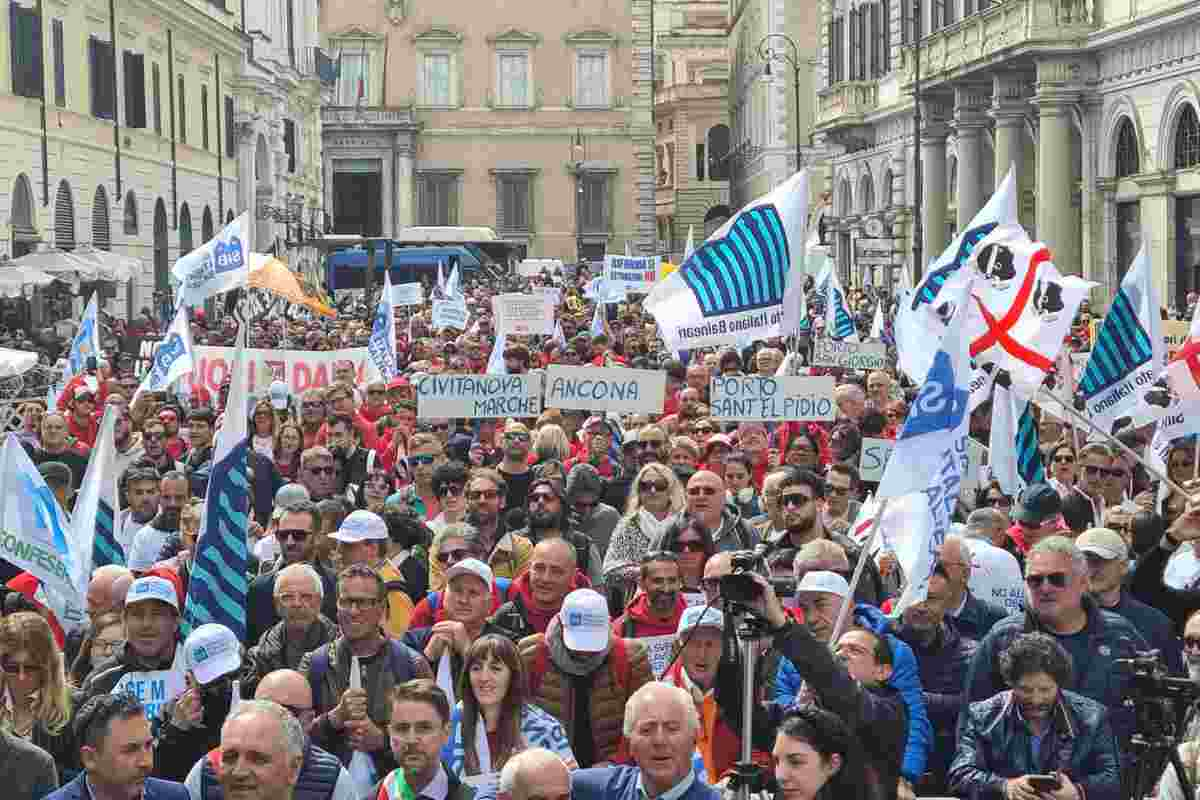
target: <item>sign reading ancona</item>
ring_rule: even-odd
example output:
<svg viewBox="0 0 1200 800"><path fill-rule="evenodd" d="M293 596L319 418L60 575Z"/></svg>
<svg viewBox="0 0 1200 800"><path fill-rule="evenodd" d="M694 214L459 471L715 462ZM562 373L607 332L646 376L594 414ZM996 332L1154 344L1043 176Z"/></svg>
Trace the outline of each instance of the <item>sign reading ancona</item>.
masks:
<svg viewBox="0 0 1200 800"><path fill-rule="evenodd" d="M666 373L661 371L609 368L551 366L548 371L547 381L546 406L553 408L620 413L662 413L666 386Z"/></svg>
<svg viewBox="0 0 1200 800"><path fill-rule="evenodd" d="M831 421L835 418L836 407L832 398L836 382L832 376L792 376L784 377L741 376L737 377L714 377L710 389L712 418L734 421Z"/></svg>
<svg viewBox="0 0 1200 800"><path fill-rule="evenodd" d="M886 368L888 364L886 345L880 342L862 342L856 343L819 338L814 343L812 362L813 366L831 367L846 369L877 370Z"/></svg>
<svg viewBox="0 0 1200 800"><path fill-rule="evenodd" d="M519 375L442 374L425 376L416 384L419 418L482 418L537 417L541 411L542 375L537 373Z"/></svg>

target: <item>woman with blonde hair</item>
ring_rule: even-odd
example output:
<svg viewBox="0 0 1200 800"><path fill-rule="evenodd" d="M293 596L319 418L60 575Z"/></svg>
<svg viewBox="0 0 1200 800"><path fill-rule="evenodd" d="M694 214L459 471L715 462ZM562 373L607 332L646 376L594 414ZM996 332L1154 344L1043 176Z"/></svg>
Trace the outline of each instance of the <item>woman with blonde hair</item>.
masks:
<svg viewBox="0 0 1200 800"><path fill-rule="evenodd" d="M546 424L539 428L534 436L531 450L535 465L548 461L557 461L565 463L571 456L569 442L564 431L558 424Z"/></svg>
<svg viewBox="0 0 1200 800"><path fill-rule="evenodd" d="M72 697L65 673L63 653L58 646L49 623L39 613L23 611L5 616L0 623L0 669L3 679L3 702L0 706L0 722L5 730L38 746L50 753L58 764L62 781L69 781L73 776L65 771L76 761L70 741L69 723L72 715Z"/></svg>
<svg viewBox="0 0 1200 800"><path fill-rule="evenodd" d="M613 532L604 558L602 570L608 582L613 575L636 578L642 556L650 549L651 543L659 540L673 517L685 507L684 488L672 470L659 462L653 462L641 468L630 487L630 493L625 514Z"/></svg>

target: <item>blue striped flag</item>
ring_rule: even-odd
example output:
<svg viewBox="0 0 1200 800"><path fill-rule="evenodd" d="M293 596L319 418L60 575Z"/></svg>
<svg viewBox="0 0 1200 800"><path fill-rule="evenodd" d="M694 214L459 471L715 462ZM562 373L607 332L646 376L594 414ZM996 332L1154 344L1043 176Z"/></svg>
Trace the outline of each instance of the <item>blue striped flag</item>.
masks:
<svg viewBox="0 0 1200 800"><path fill-rule="evenodd" d="M836 269L830 269L827 284L827 289L825 309L826 321L826 332L833 340L858 342L857 329L853 318L847 305L846 299Z"/></svg>
<svg viewBox="0 0 1200 800"><path fill-rule="evenodd" d="M1033 415L1031 402L1025 402L1025 407L1017 422L1017 428L1015 440L1018 474L1026 486L1045 482L1045 473L1040 451L1037 424Z"/></svg>
<svg viewBox="0 0 1200 800"><path fill-rule="evenodd" d="M72 523L77 541L92 542L91 569L111 564L126 565L125 551L116 539L114 522L118 501L116 464L115 428L119 412L112 405L106 407L91 456L74 509Z"/></svg>
<svg viewBox="0 0 1200 800"><path fill-rule="evenodd" d="M245 409L247 401L245 345L245 326L243 324L231 369L231 384L223 423L216 436L211 474L205 499L201 531L193 558L181 629L185 636L201 624L216 623L226 626L244 642L246 638L247 557L247 533L249 502L249 480L247 471L248 441L248 419L240 410Z"/></svg>
<svg viewBox="0 0 1200 800"><path fill-rule="evenodd" d="M991 474L1008 496L1017 496L1026 487L1032 484L1045 482L1045 474L1039 450L1037 427L1032 410L1032 403L1013 388L1013 381L1007 370L995 370L989 445L989 462Z"/></svg>

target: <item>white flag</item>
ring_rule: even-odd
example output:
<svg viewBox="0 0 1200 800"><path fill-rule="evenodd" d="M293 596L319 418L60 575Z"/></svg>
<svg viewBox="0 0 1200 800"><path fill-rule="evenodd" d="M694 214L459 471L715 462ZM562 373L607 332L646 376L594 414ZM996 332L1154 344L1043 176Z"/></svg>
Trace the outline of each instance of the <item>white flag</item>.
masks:
<svg viewBox="0 0 1200 800"><path fill-rule="evenodd" d="M497 333L494 345L486 366L485 374L494 375L507 375L508 373L506 364L503 355L506 348L506 334L502 333Z"/></svg>
<svg viewBox="0 0 1200 800"><path fill-rule="evenodd" d="M116 538L114 523L118 506L118 482L115 434L118 412L116 406L108 405L105 409L98 433L74 508L72 540L83 545L92 544L87 572L89 576L95 567L113 564L126 565L125 553Z"/></svg>
<svg viewBox="0 0 1200 800"><path fill-rule="evenodd" d="M880 299L876 304L876 308L869 336L869 339L876 340L882 340L884 331L884 315L883 308L884 302Z"/></svg>
<svg viewBox="0 0 1200 800"><path fill-rule="evenodd" d="M245 286L249 275L251 243L248 236L249 212L245 211L226 226L213 238L177 260L171 273L180 283L178 299L180 304L196 306L213 295Z"/></svg>
<svg viewBox="0 0 1200 800"><path fill-rule="evenodd" d="M155 351L149 368L134 395L133 401L144 393L165 391L181 377L192 373L194 368L194 352L188 317L188 307L181 304L163 342L159 344Z"/></svg>
<svg viewBox="0 0 1200 800"><path fill-rule="evenodd" d="M396 330L395 316L389 270L385 270L383 288L377 307L372 329L368 342L368 381L376 380L391 381L396 375L396 357L395 352Z"/></svg>

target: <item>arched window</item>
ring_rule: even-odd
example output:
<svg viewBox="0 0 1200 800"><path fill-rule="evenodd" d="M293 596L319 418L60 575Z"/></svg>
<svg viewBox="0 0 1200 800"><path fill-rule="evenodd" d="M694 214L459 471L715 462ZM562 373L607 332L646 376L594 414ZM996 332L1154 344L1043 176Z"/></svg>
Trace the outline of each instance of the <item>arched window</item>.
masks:
<svg viewBox="0 0 1200 800"><path fill-rule="evenodd" d="M730 131L727 125L719 124L709 129L706 135L709 166L709 179L714 180L729 180L729 161L728 156L730 148Z"/></svg>
<svg viewBox="0 0 1200 800"><path fill-rule="evenodd" d="M131 190L127 194L125 199L123 219L123 230L126 235L131 235L135 236L138 234L139 226L137 202L135 193Z"/></svg>
<svg viewBox="0 0 1200 800"><path fill-rule="evenodd" d="M233 222L235 218L234 212L231 208L227 213L225 223L227 225Z"/></svg>
<svg viewBox="0 0 1200 800"><path fill-rule="evenodd" d="M1186 169L1200 165L1200 127L1195 108L1189 104L1184 107L1176 124L1174 149L1176 169Z"/></svg>
<svg viewBox="0 0 1200 800"><path fill-rule="evenodd" d="M71 189L67 181L63 180L59 185L56 195L55 204L55 243L58 248L65 250L72 250L76 247L75 230L75 219L73 197Z"/></svg>
<svg viewBox="0 0 1200 800"><path fill-rule="evenodd" d="M156 292L165 292L169 290L168 251L168 234L167 217L163 200L159 198L155 205L153 229L154 245L154 256L155 286Z"/></svg>
<svg viewBox="0 0 1200 800"><path fill-rule="evenodd" d="M883 182L883 208L891 208L894 203L893 197L894 189L894 176L891 170L885 171Z"/></svg>
<svg viewBox="0 0 1200 800"><path fill-rule="evenodd" d="M1126 116L1118 126L1116 141L1115 160L1115 177L1120 178L1138 174L1140 170L1140 163L1137 138L1133 122Z"/></svg>
<svg viewBox="0 0 1200 800"><path fill-rule="evenodd" d="M851 184L849 180L844 179L841 183L841 196L839 202L839 217L850 217L853 213L853 200Z"/></svg>
<svg viewBox="0 0 1200 800"><path fill-rule="evenodd" d="M29 252L39 237L33 222L34 218L34 200L32 188L26 174L19 174L16 179L13 190L11 215L12 249L11 255L16 258Z"/></svg>
<svg viewBox="0 0 1200 800"><path fill-rule="evenodd" d="M107 193L103 185L98 185L94 196L92 214L92 244L96 249L111 250L111 235Z"/></svg>
<svg viewBox="0 0 1200 800"><path fill-rule="evenodd" d="M873 187L870 174L868 174L861 177L859 185L859 201L861 213L868 213L874 210L875 206Z"/></svg>
<svg viewBox="0 0 1200 800"><path fill-rule="evenodd" d="M213 238L214 234L214 227L213 216L210 207L205 206L202 216L202 242L207 242Z"/></svg>
<svg viewBox="0 0 1200 800"><path fill-rule="evenodd" d="M190 211L186 203L181 206L178 226L180 246L180 257L190 252L194 249Z"/></svg>

